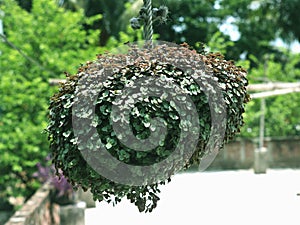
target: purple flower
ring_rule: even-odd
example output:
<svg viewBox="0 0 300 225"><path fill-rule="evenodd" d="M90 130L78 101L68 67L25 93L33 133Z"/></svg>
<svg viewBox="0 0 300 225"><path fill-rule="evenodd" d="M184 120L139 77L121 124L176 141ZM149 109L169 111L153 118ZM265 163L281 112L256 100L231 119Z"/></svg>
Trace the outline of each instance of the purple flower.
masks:
<svg viewBox="0 0 300 225"><path fill-rule="evenodd" d="M44 183L49 182L55 189L57 194L56 197L60 197L65 196L72 197L73 195L73 188L71 184L69 183L67 179L63 174L61 170L56 171L54 165L49 163L52 157L48 156L47 156L45 160L45 165L43 165L39 162L36 166L37 166L37 170L33 175L33 177L37 178L41 183Z"/></svg>

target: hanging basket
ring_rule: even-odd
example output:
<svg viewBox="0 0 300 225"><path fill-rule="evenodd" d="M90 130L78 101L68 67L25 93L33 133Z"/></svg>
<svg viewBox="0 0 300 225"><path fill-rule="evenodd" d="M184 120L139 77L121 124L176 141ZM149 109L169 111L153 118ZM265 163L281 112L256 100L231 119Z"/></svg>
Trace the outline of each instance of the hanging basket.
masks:
<svg viewBox="0 0 300 225"><path fill-rule="evenodd" d="M243 68L234 65L233 61L226 61L221 54L209 54L203 51L199 52L192 50L185 44L181 46L151 43L151 48L133 44L126 47L122 54L109 54L99 55L95 61L87 63L79 69L77 74L67 77L66 82L62 84L59 91L51 98L48 131L53 160L56 167L62 170L64 174L74 186L80 186L85 190L90 188L95 200L118 203L124 196L138 207L140 211L150 212L157 206L159 186L169 181L171 176L180 170L205 161L207 157L219 151L226 142L239 132L243 122L244 105L250 100L246 90L247 83L246 72Z"/></svg>

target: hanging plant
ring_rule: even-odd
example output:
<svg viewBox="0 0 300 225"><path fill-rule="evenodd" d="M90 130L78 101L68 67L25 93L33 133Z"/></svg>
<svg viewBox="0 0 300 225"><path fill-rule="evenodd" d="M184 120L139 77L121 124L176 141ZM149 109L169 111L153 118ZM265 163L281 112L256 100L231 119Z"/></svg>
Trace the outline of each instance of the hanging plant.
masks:
<svg viewBox="0 0 300 225"><path fill-rule="evenodd" d="M98 55L97 59L80 67L77 74L67 76L66 82L62 84L60 90L51 98L48 131L53 160L56 167L62 170L65 177L75 186L80 186L85 190L90 188L95 200L117 203L125 197L137 206L140 211L150 212L157 206L159 186L168 183L172 175L184 168L204 162L204 167L211 163L210 156L215 154L222 148L223 144L235 135L243 124L243 114L245 105L249 100L246 90L247 83L246 72L243 68L235 66L233 62L225 60L221 54L209 54L203 51L191 50L187 44L177 45L150 41L143 43L131 44L125 48L118 49L119 54L110 54ZM141 18L149 15L149 6L140 13ZM156 15L163 15L165 8L156 11ZM140 23L140 18L130 22Z"/></svg>

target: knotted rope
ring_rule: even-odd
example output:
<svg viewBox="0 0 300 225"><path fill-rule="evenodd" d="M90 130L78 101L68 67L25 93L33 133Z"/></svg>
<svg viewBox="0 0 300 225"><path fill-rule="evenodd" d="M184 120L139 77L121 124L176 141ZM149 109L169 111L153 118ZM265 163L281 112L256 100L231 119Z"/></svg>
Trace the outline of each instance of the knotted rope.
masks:
<svg viewBox="0 0 300 225"><path fill-rule="evenodd" d="M150 0L143 0L144 4L144 5L141 9L138 17L135 17L130 20L131 26L134 29L140 29L141 25L143 25L143 31L144 39L147 41L152 41L153 35L153 21L159 20L161 23L166 22L168 14L168 8L165 6L161 6L158 8L153 8L152 10L152 1Z"/></svg>
<svg viewBox="0 0 300 225"><path fill-rule="evenodd" d="M152 15L152 1L150 0L144 0L145 13L144 18L144 23L145 21L144 27L144 31L143 29L144 35L144 39L147 41L151 41L153 36L153 32Z"/></svg>

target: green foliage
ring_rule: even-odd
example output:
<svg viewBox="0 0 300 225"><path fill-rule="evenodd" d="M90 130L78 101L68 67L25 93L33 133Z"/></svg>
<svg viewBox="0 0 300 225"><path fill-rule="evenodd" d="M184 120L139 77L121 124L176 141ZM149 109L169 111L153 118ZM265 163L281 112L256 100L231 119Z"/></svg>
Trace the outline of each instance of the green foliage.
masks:
<svg viewBox="0 0 300 225"><path fill-rule="evenodd" d="M290 94L267 98L266 101L267 107L265 123L266 127L265 134L267 136L290 136L299 135L300 131L300 113L299 109L300 93L293 93ZM300 74L299 64L300 58L299 54L296 54L282 50L281 59L276 59L276 55L269 55L264 57L265 61L260 62L252 55L252 60L256 62L259 66L250 70L249 79L250 83L260 83L265 76L266 81L275 82L299 82ZM251 137L258 137L259 133L260 102L259 99L254 99L246 106L245 121L246 125L242 128L242 136Z"/></svg>
<svg viewBox="0 0 300 225"><path fill-rule="evenodd" d="M230 17L234 19L233 25L237 26L240 36L239 40L235 41L235 44L228 55L231 58L237 60L242 53L246 51L247 56L254 55L261 60L263 55L267 52L271 52L272 48L270 44L270 41L274 40L278 34L278 30L277 21L278 15L277 4L271 0L271 1L236 0L221 0L220 13L224 15L226 19Z"/></svg>
<svg viewBox="0 0 300 225"><path fill-rule="evenodd" d="M272 53L261 56L262 55L248 55L249 60L240 60L237 64L249 70L248 78L251 85L252 84L266 82L299 82L300 78L300 71L299 67L300 57L299 55L284 49L277 48L276 53ZM286 95L273 97L267 99L267 107L265 123L266 123L265 134L267 136L290 136L299 135L300 131L300 125L299 101L300 93L295 93ZM246 105L245 122L241 132L241 136L255 138L259 136L260 106L260 99L255 99ZM208 50L212 49L215 51L219 51L226 55L227 51L227 46L231 46L233 42L227 42L216 33L213 38L208 44ZM251 62L257 67L251 67Z"/></svg>
<svg viewBox="0 0 300 225"><path fill-rule="evenodd" d="M186 42L190 45L193 46L200 41L204 43L208 43L212 35L218 31L219 31L218 26L222 19L218 17L218 13L215 9L214 6L217 1L213 0L200 1L188 0L183 1L171 0L157 0L159 1L154 1L153 5L157 7L161 5L165 5L169 8L170 14L167 23L163 23L154 27L154 31L159 34L161 39L167 41L179 43Z"/></svg>
<svg viewBox="0 0 300 225"><path fill-rule="evenodd" d="M296 38L300 41L300 30L299 26L300 20L298 14L298 13L300 9L300 1L298 0L290 0L288 1L280 1L279 5L278 3L279 8L279 15L278 19L279 25L282 29L281 36L287 40L292 40L290 39Z"/></svg>
<svg viewBox="0 0 300 225"><path fill-rule="evenodd" d="M129 101L121 106L124 111L128 110L130 114L129 122L119 114L112 114L112 106L118 104L115 97L124 95L126 85L140 87L137 93L143 93L148 87L141 87L134 81L146 77L163 77L182 87L183 92L190 96L197 109L197 116L199 121L200 131L197 148L192 157L187 159L185 167L198 163L201 157L205 154L212 128L211 110L220 112L221 105L210 106L205 92L193 79L190 75L171 65L147 60L151 57L148 52L134 50L134 54L139 54L139 61L118 69L111 77L103 81L102 67L108 60L112 64L117 63L120 57L130 57L130 52L126 55L116 55L116 59L111 55L99 55L97 60L81 67L75 75L67 77L67 82L63 84L59 92L52 97L50 105L50 118L48 128L51 149L56 167L61 169L73 184L81 186L85 189L91 188L94 198L100 201L112 202L116 205L124 196L138 207L140 211L151 212L157 205L159 189L159 184L165 184L168 180L163 180L155 184L147 183L140 186L122 184L111 181L95 171L82 156L82 150L86 156L91 158L99 168L108 167L112 171L121 164L102 163L105 156L97 149L100 142L94 143L90 141L86 142L86 149L80 149L77 144L82 141L75 136L74 121L91 121L86 124L79 123L75 131L89 140L100 137L102 143L110 154L120 161L127 164L147 166L157 163L167 158L177 146L180 135L186 135L182 131L192 121L183 118L174 107L174 102L166 100L164 96L172 95L175 99L182 102L187 108L186 112L191 110L186 102L180 95L181 91L168 90L159 97L144 96L131 108ZM246 90L247 82L245 69L237 67L231 62L224 60L221 54L207 54L201 51L201 58L211 70L211 74L218 82L225 100L227 115L226 120L214 125L219 129L224 125L226 130L225 137L221 142L225 142L239 132L240 128L243 124L243 118L244 106L249 100ZM161 136L158 126L150 123L152 118L163 118L167 126L167 135L155 148L148 152L138 152L124 145L117 137L116 131L113 127L113 122L119 123L123 121L130 126L135 136L139 139L147 139L150 134L150 130L155 131ZM89 94L85 91L79 92L75 90L82 86L78 80L87 79L90 86L85 88L97 91L97 96L91 103L95 109L95 116L91 113L90 106L82 105L79 111L73 111L74 104L80 99L85 99L89 102ZM174 62L181 59L195 59L197 53L186 48L174 50L170 58ZM154 167L153 174L165 173L169 175L170 171L176 171L181 164L183 158L172 161L168 168ZM159 55L167 50L158 46L151 50L152 55ZM144 173L138 169L133 169L129 172L135 177L143 177ZM208 89L216 90L204 79L202 85ZM96 127L97 133L95 137L93 131ZM183 136L184 140L189 137ZM101 163L97 160L102 159ZM130 132L129 128L126 132ZM213 137L217 139L221 137Z"/></svg>
<svg viewBox="0 0 300 225"><path fill-rule="evenodd" d="M222 33L218 31L212 36L207 45L210 52L219 52L224 55L226 54L228 47L230 47L234 46L234 43L232 41L226 40L225 39L222 35Z"/></svg>
<svg viewBox="0 0 300 225"><path fill-rule="evenodd" d="M235 45L226 47L227 52L226 57L237 61L244 52L249 60L249 55L254 55L261 60L264 54L274 52L280 55L280 52L273 48L270 42L279 37L288 42L296 40L300 40L300 35L298 10L300 6L300 0L290 0L286 1L270 0L263 0L259 1L249 0L203 0L201 1L189 0L180 1L176 0L157 0L153 2L153 7L157 7L164 5L168 7L170 12L169 17L166 24L154 25L154 31L160 35L161 40L179 43L186 42L193 46L198 42L208 43L215 33L221 30L221 25L229 19L232 25L236 26L240 34L239 40L234 41ZM99 39L102 46L106 45L111 36L119 40L119 31L126 31L130 19L135 16L143 4L143 0L113 0L109 1L101 0L64 0L64 5L67 9L76 10L84 9L86 16L92 16L100 13L104 15L104 19L93 24L92 28L102 30ZM22 6L30 11L32 0L18 0ZM222 33L222 37L226 40L229 40L229 34Z"/></svg>
<svg viewBox="0 0 300 225"><path fill-rule="evenodd" d="M121 16L125 9L125 4L129 0L114 0L110 1L104 0L79 0L75 1L65 0L65 5L67 8L71 5L70 9L75 9L79 7L85 11L85 15L89 17L99 14L103 15L103 20L95 22L92 26L93 28L102 30L99 36L99 41L101 46L106 46L108 39L113 36L118 38L120 30L126 32L126 28L122 30L120 28L122 24ZM127 21L126 25L130 23Z"/></svg>
<svg viewBox="0 0 300 225"><path fill-rule="evenodd" d="M30 13L19 7L15 1L9 0L0 2L0 8L4 13L2 19L4 23L4 31L7 39L0 40L0 66L1 70L0 79L0 156L0 198L7 200L9 196L22 196L26 198L38 187L38 183L31 177L36 168L36 163L43 160L49 150L46 134L41 134L47 123L47 109L50 97L56 89L49 86L48 79L61 76L64 70L73 71L82 62L92 55L96 55L101 49L96 48L99 31L86 31L83 25L101 17L97 16L88 20L83 16L83 11L71 12L57 6L54 0L34 0Z"/></svg>

